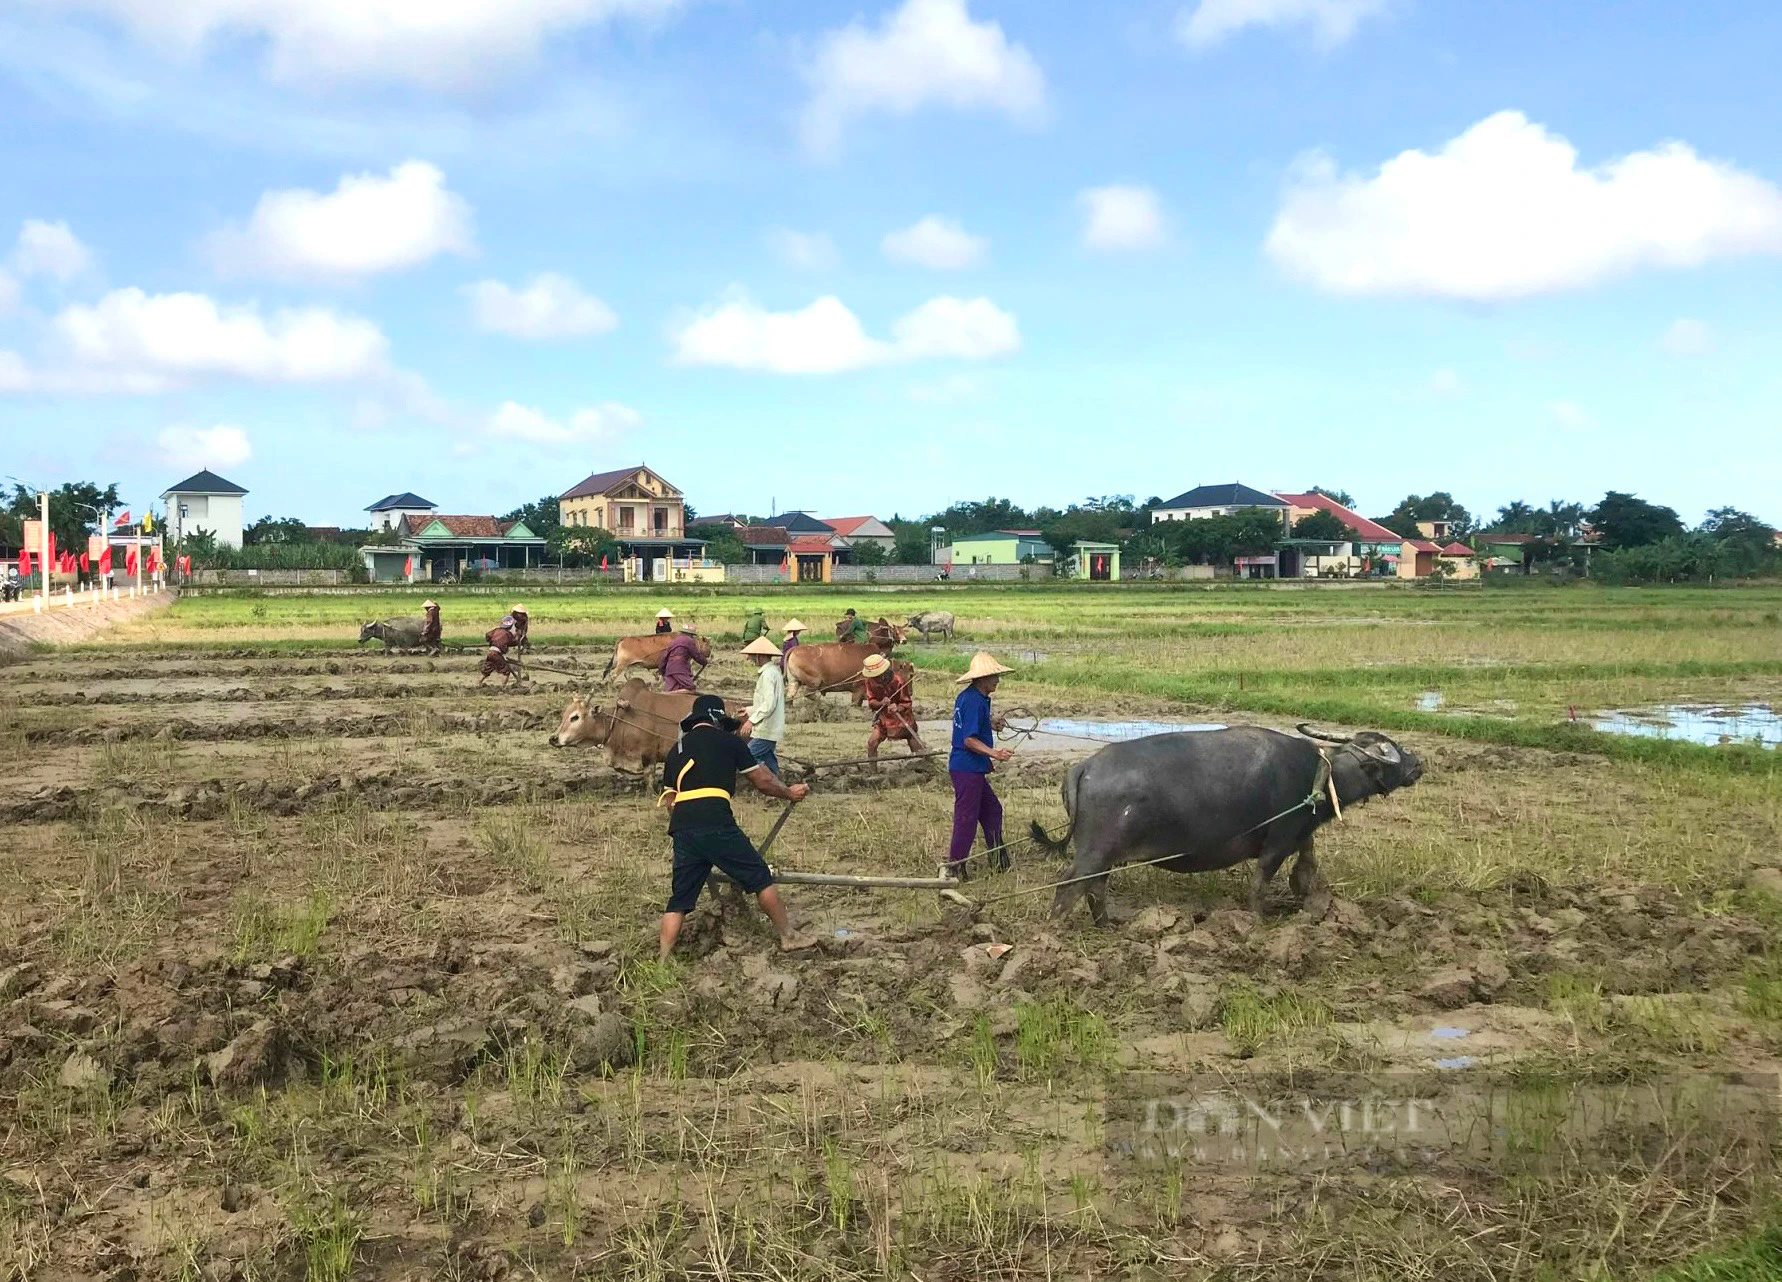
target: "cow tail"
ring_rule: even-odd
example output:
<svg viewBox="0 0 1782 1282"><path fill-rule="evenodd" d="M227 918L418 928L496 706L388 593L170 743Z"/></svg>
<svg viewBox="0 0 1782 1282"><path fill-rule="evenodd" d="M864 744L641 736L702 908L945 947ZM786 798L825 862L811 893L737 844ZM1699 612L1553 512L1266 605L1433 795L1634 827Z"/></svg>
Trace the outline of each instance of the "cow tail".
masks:
<svg viewBox="0 0 1782 1282"><path fill-rule="evenodd" d="M1080 787L1082 768L1078 766L1069 770L1061 786L1061 794L1068 818L1067 827L1059 838L1052 838L1037 820L1030 821L1030 832L1034 841L1053 855L1060 857L1066 856L1074 830L1077 814L1077 793Z"/></svg>
<svg viewBox="0 0 1782 1282"><path fill-rule="evenodd" d="M602 682L606 681L612 673L617 656L617 648L609 658L601 675Z"/></svg>

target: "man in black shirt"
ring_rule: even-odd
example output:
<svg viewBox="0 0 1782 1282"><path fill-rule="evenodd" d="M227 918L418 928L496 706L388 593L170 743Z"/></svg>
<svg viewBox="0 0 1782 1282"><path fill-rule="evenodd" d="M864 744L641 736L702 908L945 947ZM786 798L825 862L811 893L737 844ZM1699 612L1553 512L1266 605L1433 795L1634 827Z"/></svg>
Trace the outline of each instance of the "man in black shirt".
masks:
<svg viewBox="0 0 1782 1282"><path fill-rule="evenodd" d="M767 864L737 824L731 806L739 773L765 795L797 802L809 794L808 784L784 786L765 765L755 760L745 740L734 733L741 723L725 715L723 699L712 694L698 696L688 717L680 723L683 737L665 760L662 803L672 807L669 827L674 853L672 890L659 931L659 960L669 958L687 914L694 907L713 865L758 900L779 933L784 952L813 947L815 939L792 929Z"/></svg>

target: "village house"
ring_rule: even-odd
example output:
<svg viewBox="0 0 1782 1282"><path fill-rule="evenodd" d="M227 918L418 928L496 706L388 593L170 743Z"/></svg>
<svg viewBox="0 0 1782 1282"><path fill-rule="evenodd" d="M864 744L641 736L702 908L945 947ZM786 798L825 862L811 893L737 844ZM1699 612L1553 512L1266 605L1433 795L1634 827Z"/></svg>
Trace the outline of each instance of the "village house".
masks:
<svg viewBox="0 0 1782 1282"><path fill-rule="evenodd" d="M1152 522L1204 519L1254 509L1269 511L1282 519L1285 525L1289 505L1277 496L1235 482L1230 484L1201 485L1174 497L1151 511Z"/></svg>
<svg viewBox="0 0 1782 1282"><path fill-rule="evenodd" d="M241 548L243 532L243 498L248 493L246 489L205 469L169 488L161 497L165 503L166 538L176 544L188 537L202 533L210 533L218 547Z"/></svg>
<svg viewBox="0 0 1782 1282"><path fill-rule="evenodd" d="M821 519L850 549L866 544L875 544L889 556L894 550L896 541L895 533L888 525L869 515Z"/></svg>
<svg viewBox="0 0 1782 1282"><path fill-rule="evenodd" d="M651 581L676 561L703 561L706 541L687 537L685 526L685 501L682 492L648 467L641 465L593 474L559 496L559 520L566 529L606 530L619 542L621 559L637 563L626 570L629 577Z"/></svg>
<svg viewBox="0 0 1782 1282"><path fill-rule="evenodd" d="M1051 566L1055 560L1055 551L1038 530L1000 530L977 534L956 536L950 546L941 547L936 555L937 563L949 565L987 564L991 565L1040 564Z"/></svg>
<svg viewBox="0 0 1782 1282"><path fill-rule="evenodd" d="M437 512L437 505L411 492L387 495L364 509L370 516L370 528L378 532L391 533L404 517L417 519L431 516Z"/></svg>
<svg viewBox="0 0 1782 1282"><path fill-rule="evenodd" d="M742 526L736 530L736 536L748 551L751 564L778 564L787 559L792 538L785 529L775 526Z"/></svg>
<svg viewBox="0 0 1782 1282"><path fill-rule="evenodd" d="M1291 527L1320 510L1334 516L1351 536L1348 543L1320 546L1292 538L1283 546L1279 577L1396 577L1405 542L1399 534L1357 513L1331 497L1317 492L1276 494L1289 506L1288 518Z"/></svg>
<svg viewBox="0 0 1782 1282"><path fill-rule="evenodd" d="M489 515L425 515L413 518L404 515L395 528L398 544L360 547L360 555L371 582L397 582L462 580L467 573L535 568L543 565L547 542L521 521L505 522Z"/></svg>

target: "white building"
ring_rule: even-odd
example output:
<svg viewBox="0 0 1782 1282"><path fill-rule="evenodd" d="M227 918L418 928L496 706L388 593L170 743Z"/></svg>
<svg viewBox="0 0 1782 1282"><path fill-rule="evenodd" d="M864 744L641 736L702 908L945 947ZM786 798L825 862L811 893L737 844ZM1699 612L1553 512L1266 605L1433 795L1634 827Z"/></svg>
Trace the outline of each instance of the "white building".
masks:
<svg viewBox="0 0 1782 1282"><path fill-rule="evenodd" d="M437 511L437 505L411 492L388 495L365 509L370 515L370 529L381 532L394 531L404 516L410 517L411 528L419 528L425 524L424 518L432 517Z"/></svg>
<svg viewBox="0 0 1782 1282"><path fill-rule="evenodd" d="M1205 519L1251 509L1267 510L1285 521L1291 505L1275 495L1263 492L1239 483L1217 485L1202 485L1173 498L1151 511L1153 522Z"/></svg>
<svg viewBox="0 0 1782 1282"><path fill-rule="evenodd" d="M207 531L213 535L217 546L240 548L243 536L243 497L249 491L205 469L164 492L166 536L170 543L176 543L187 536Z"/></svg>

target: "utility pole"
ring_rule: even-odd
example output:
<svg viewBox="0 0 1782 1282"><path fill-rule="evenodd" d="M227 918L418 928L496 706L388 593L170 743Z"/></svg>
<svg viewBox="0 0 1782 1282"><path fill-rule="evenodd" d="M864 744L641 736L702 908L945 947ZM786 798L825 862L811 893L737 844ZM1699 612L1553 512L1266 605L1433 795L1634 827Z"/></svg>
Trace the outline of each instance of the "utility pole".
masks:
<svg viewBox="0 0 1782 1282"><path fill-rule="evenodd" d="M50 605L50 551L49 496L47 491L39 491L38 497L40 508L40 555L41 581L43 604L46 612Z"/></svg>

